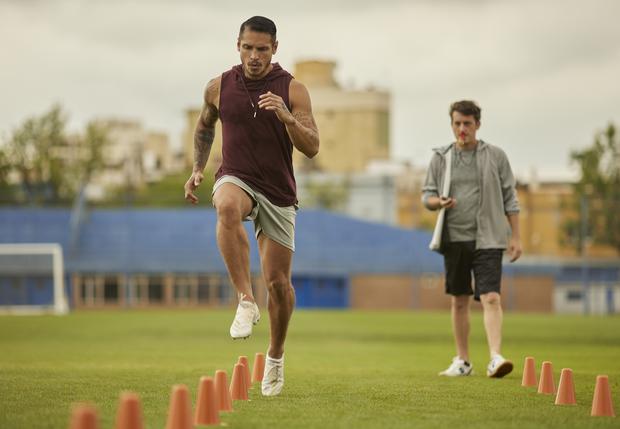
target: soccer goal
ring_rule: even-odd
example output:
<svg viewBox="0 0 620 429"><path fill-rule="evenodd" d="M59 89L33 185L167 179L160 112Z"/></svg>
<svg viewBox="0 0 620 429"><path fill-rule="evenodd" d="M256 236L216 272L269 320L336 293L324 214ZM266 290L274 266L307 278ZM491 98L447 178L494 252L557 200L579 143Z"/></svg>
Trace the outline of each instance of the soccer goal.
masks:
<svg viewBox="0 0 620 429"><path fill-rule="evenodd" d="M64 284L64 265L61 245L54 243L45 244L0 244L0 313L7 314L32 314L43 313L66 314L68 310Z"/></svg>

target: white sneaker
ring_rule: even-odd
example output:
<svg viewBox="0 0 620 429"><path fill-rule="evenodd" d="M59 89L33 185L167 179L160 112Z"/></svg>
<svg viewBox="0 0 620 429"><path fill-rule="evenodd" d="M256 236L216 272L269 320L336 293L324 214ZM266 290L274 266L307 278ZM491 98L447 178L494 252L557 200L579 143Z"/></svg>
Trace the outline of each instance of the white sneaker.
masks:
<svg viewBox="0 0 620 429"><path fill-rule="evenodd" d="M447 376L452 377L463 376L467 376L472 373L473 365L457 356L453 358L452 364L445 370L439 373L440 376Z"/></svg>
<svg viewBox="0 0 620 429"><path fill-rule="evenodd" d="M257 324L260 319L260 315L258 307L255 303L241 299L240 298L235 317L230 328L230 334L233 339L246 338L252 334L253 325Z"/></svg>
<svg viewBox="0 0 620 429"><path fill-rule="evenodd" d="M284 357L277 359L272 358L267 355L265 365L263 378L261 388L263 396L275 396L281 393L284 383Z"/></svg>
<svg viewBox="0 0 620 429"><path fill-rule="evenodd" d="M487 367L487 377L500 378L510 373L513 369L513 363L502 356L496 353L489 363Z"/></svg>

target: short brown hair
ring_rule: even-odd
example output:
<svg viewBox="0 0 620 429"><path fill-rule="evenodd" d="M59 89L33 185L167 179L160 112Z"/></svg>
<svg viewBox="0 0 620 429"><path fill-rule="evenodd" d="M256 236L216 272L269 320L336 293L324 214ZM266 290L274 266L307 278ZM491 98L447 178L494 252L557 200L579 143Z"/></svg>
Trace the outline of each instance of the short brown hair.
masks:
<svg viewBox="0 0 620 429"><path fill-rule="evenodd" d="M456 111L464 115L469 116L474 116L476 122L480 122L481 116L481 109L475 101L469 100L463 100L454 102L450 106L450 110L449 114L452 121L453 112Z"/></svg>

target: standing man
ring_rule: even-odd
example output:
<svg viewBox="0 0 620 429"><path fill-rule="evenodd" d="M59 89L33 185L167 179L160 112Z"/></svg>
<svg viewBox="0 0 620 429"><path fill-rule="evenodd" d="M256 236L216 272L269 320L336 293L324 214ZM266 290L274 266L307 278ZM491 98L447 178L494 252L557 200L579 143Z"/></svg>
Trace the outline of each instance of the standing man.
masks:
<svg viewBox="0 0 620 429"><path fill-rule="evenodd" d="M268 307L270 319L270 341L262 384L262 394L268 396L279 395L284 383L284 344L288 326L295 304L295 294L291 282L291 270L297 202L292 162L293 146L311 159L319 152L319 137L307 89L277 63L270 62L278 47L275 24L269 18L254 16L241 25L237 43L242 63L208 82L204 95L204 104L194 134L194 169L184 188L186 200L194 204L199 202L194 192L203 180L203 174L214 138L216 120L221 119L223 141L221 166L217 172L213 193L213 202L217 212L217 243L240 301L230 331L232 339L249 337L260 316L251 287L248 238L242 225L243 220L253 220L258 245L263 276L269 292Z"/></svg>
<svg viewBox="0 0 620 429"><path fill-rule="evenodd" d="M446 376L470 376L473 367L469 358L468 340L470 329L469 303L472 293L475 300L481 301L484 314L484 322L491 359L487 367L487 376L501 378L512 371L514 365L501 355L502 320L503 316L500 298L500 288L502 269L502 254L507 247L511 262L516 261L522 253L519 229L519 207L515 189L515 181L507 156L500 148L476 139L476 133L480 126L481 110L475 102L466 100L453 103L450 108L451 127L457 142L434 150L423 188L423 202L429 210L446 209L440 252L444 256L446 291L451 297L452 325L457 354L448 368L439 374ZM449 196L440 196L446 169L446 155L452 150L451 176ZM476 289L472 290L472 270ZM509 240L508 223L512 232Z"/></svg>

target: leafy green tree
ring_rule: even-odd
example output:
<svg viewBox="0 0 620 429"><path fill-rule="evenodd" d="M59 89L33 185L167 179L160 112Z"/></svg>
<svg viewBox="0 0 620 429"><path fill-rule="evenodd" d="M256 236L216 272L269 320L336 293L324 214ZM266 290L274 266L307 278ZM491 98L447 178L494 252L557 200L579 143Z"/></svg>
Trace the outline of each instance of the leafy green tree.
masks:
<svg viewBox="0 0 620 429"><path fill-rule="evenodd" d="M66 117L60 106L55 105L44 115L27 119L20 127L15 130L8 142L8 157L11 168L18 174L22 199L27 202L36 204L61 202L65 198L69 197L63 161L60 155L67 146L67 140L65 134Z"/></svg>
<svg viewBox="0 0 620 429"><path fill-rule="evenodd" d="M0 147L0 204L12 201L13 197L13 191L12 187L9 183L8 178L11 168L7 154L5 148Z"/></svg>
<svg viewBox="0 0 620 429"><path fill-rule="evenodd" d="M87 126L84 134L75 137L73 144L74 155L72 160L68 161L70 165L67 173L71 183L70 187L73 195L79 192L84 187L101 171L105 168L105 158L104 153L105 149L110 143L108 132L106 127L95 121L90 121Z"/></svg>
<svg viewBox="0 0 620 429"><path fill-rule="evenodd" d="M596 243L610 245L620 253L620 142L616 127L610 123L606 129L596 134L593 145L580 151L572 151L571 156L571 161L580 167L580 180L576 183L574 188L577 199L579 218L566 224L566 231L570 236L575 237L573 241L579 250L583 248L583 241L586 237Z"/></svg>
<svg viewBox="0 0 620 429"><path fill-rule="evenodd" d="M107 130L93 121L88 124L84 134L69 138L66 133L67 116L59 105L53 105L49 111L40 116L34 116L25 120L12 134L4 146L4 152L0 152L0 191L10 172L16 173L18 183L16 192L11 193L11 185L7 187L8 191L2 193L8 197L0 199L1 203L53 204L69 204L80 190L99 171L104 167L104 150L108 142Z"/></svg>

